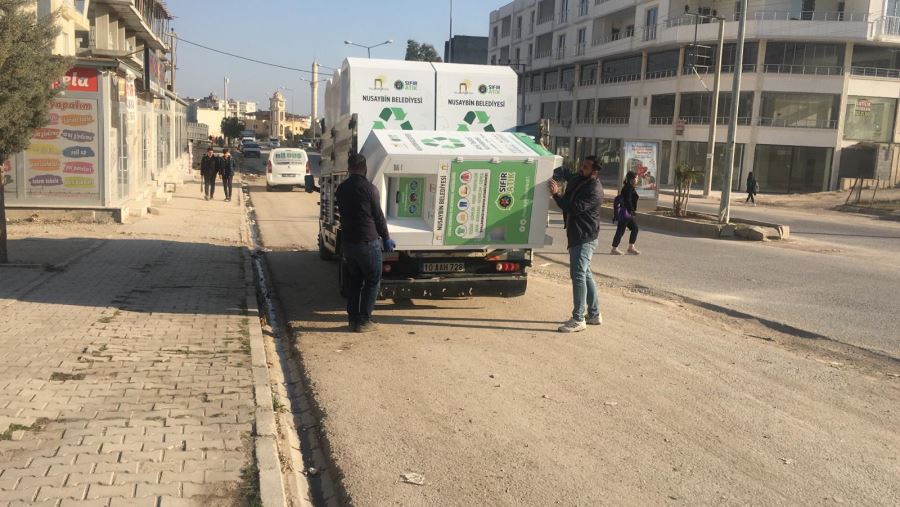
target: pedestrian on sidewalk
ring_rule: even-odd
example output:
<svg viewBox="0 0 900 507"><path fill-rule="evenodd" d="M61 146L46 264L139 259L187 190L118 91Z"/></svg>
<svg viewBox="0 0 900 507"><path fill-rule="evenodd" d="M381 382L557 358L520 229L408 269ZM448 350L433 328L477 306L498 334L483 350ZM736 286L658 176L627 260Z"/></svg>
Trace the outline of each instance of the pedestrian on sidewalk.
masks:
<svg viewBox="0 0 900 507"><path fill-rule="evenodd" d="M218 161L218 172L221 176L226 202L230 202L232 194L232 184L236 166L235 159L232 157L229 148L224 148L222 157Z"/></svg>
<svg viewBox="0 0 900 507"><path fill-rule="evenodd" d="M622 188L614 203L614 218L617 223L617 228L613 239L611 255L622 255L622 253L618 248L626 228L630 229L629 247L627 253L633 255L640 255L640 252L636 249L635 245L639 230L638 226L635 219L636 214L637 204L639 197L634 187L637 177L636 172L628 171Z"/></svg>
<svg viewBox="0 0 900 507"><path fill-rule="evenodd" d="M349 287L347 294L347 309L350 331L365 333L376 330L376 326L371 319L377 297L379 293L383 258L382 251L391 252L396 246L395 242L390 238L385 217L381 208L381 203L378 189L366 178L367 164L364 156L355 153L349 160L349 177L339 185L335 193L336 200L341 218L342 268L348 273Z"/></svg>
<svg viewBox="0 0 900 507"><path fill-rule="evenodd" d="M215 186L218 162L211 145L207 150L206 154L201 158L201 174L203 182L203 191L205 200L209 200L213 197Z"/></svg>
<svg viewBox="0 0 900 507"><path fill-rule="evenodd" d="M751 170L748 175L746 183L746 190L748 195L746 201L745 199L745 204L750 203L755 207L755 196L759 191L759 186L758 182L755 178L754 174Z"/></svg>
<svg viewBox="0 0 900 507"><path fill-rule="evenodd" d="M548 184L551 195L563 213L564 227L566 231L569 255L570 271L573 287L573 306L572 317L557 329L561 332L574 332L583 331L588 324L599 326L602 322L598 293L591 269L591 258L598 244L598 238L603 189L598 177L600 168L594 156L589 156L583 161L577 175L568 182L564 194L559 195L559 184L554 179L550 179Z"/></svg>

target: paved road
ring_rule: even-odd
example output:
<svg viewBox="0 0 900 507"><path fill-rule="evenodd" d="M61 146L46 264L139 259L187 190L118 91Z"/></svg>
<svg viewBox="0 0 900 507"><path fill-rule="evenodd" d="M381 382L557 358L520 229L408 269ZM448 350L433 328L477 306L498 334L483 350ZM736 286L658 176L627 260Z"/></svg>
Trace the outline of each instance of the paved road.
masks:
<svg viewBox="0 0 900 507"><path fill-rule="evenodd" d="M277 294L303 359L313 399L327 415L319 426L348 497L357 505L467 505L734 504L814 504L834 501L886 505L900 494L894 479L899 471L893 450L900 446L900 434L893 420L900 400L899 385L867 361L824 354L811 343L786 337L759 326L604 285L605 325L574 336L554 332L568 311L569 282L550 267L537 270L524 297L509 300L478 298L447 301L416 301L411 305L380 304L375 312L383 327L374 335L347 334L341 299L337 296L335 263L319 260L314 245L317 196L299 192L265 192L261 183L249 183L259 219ZM724 243L736 258L754 250L788 251L746 244L710 242L701 248L714 251ZM657 265L663 256L649 252L645 257L615 259L623 266ZM402 483L401 473L423 474L423 486ZM647 250L658 248L647 233Z"/></svg>

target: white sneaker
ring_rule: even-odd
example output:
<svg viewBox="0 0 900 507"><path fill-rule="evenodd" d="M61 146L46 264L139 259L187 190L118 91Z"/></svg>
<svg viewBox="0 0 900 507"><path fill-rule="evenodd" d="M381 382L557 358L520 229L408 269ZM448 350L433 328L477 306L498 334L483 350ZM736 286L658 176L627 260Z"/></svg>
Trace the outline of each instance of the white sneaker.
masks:
<svg viewBox="0 0 900 507"><path fill-rule="evenodd" d="M642 252L638 251L633 245L628 248L627 253L631 255L640 255L641 253Z"/></svg>
<svg viewBox="0 0 900 507"><path fill-rule="evenodd" d="M587 326L584 320L580 321L576 321L575 319L570 319L558 328L558 332L568 333L577 332L585 330Z"/></svg>
<svg viewBox="0 0 900 507"><path fill-rule="evenodd" d="M602 316L602 314L598 314L597 316L588 316L586 319L586 323L589 325L601 325L603 321Z"/></svg>
<svg viewBox="0 0 900 507"><path fill-rule="evenodd" d="M623 255L623 254L617 247L613 247L610 253L612 255Z"/></svg>

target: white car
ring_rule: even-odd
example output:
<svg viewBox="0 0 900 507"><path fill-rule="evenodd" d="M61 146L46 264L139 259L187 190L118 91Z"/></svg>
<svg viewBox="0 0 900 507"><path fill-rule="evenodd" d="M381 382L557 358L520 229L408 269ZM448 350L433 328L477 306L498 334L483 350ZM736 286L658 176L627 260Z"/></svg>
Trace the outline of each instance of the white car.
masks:
<svg viewBox="0 0 900 507"><path fill-rule="evenodd" d="M304 150L296 148L277 148L270 151L266 167L266 187L269 191L277 187L286 187L290 189L304 186L306 177L310 172L310 166L307 154Z"/></svg>

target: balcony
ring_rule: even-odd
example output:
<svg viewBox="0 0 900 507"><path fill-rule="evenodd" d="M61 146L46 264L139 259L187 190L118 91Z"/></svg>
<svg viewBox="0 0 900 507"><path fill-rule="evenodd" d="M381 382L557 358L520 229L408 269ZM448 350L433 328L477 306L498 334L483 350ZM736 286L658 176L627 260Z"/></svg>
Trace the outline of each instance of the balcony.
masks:
<svg viewBox="0 0 900 507"><path fill-rule="evenodd" d="M656 125L672 125L673 121L673 117L669 116L660 116L656 117L649 117L649 123L651 126Z"/></svg>
<svg viewBox="0 0 900 507"><path fill-rule="evenodd" d="M582 42L577 44L576 43L575 51L575 55L577 56L581 56L585 55L586 49L586 44Z"/></svg>
<svg viewBox="0 0 900 507"><path fill-rule="evenodd" d="M900 69L884 68L869 67L851 66L850 71L851 75L861 77L881 78L892 79L900 79Z"/></svg>
<svg viewBox="0 0 900 507"><path fill-rule="evenodd" d="M598 117L596 123L600 125L627 125L629 122L629 117L623 116L610 116L606 117Z"/></svg>
<svg viewBox="0 0 900 507"><path fill-rule="evenodd" d="M775 64L764 64L764 72L769 73L792 74L818 75L823 76L839 76L843 74L843 66L796 65Z"/></svg>
<svg viewBox="0 0 900 507"><path fill-rule="evenodd" d="M557 48L556 53L556 59L561 60L565 58L566 56L566 48L565 46L561 46Z"/></svg>
<svg viewBox="0 0 900 507"><path fill-rule="evenodd" d="M646 73L645 79L649 80L656 79L661 79L670 77L674 77L678 74L676 69L665 69Z"/></svg>
<svg viewBox="0 0 900 507"><path fill-rule="evenodd" d="M900 16L884 16L881 22L881 34L891 36L900 36Z"/></svg>
<svg viewBox="0 0 900 507"><path fill-rule="evenodd" d="M547 48L545 49L539 49L535 51L535 56L533 57L537 60L550 57L552 50L551 48Z"/></svg>
<svg viewBox="0 0 900 507"><path fill-rule="evenodd" d="M824 11L784 11L761 10L752 12L748 20L761 21L810 21L833 22L868 22L870 14L862 12ZM732 18L736 21L740 21L740 15L736 12Z"/></svg>
<svg viewBox="0 0 900 507"><path fill-rule="evenodd" d="M154 0L103 0L109 9L116 13L120 20L124 22L125 26L136 34L141 43L145 43L153 49L168 51L168 47L165 40L169 31L169 21L171 16L162 3Z"/></svg>
<svg viewBox="0 0 900 507"><path fill-rule="evenodd" d="M633 74L626 74L610 76L602 76L600 82L604 84L617 83L633 81L638 81L642 78L640 73L635 73Z"/></svg>
<svg viewBox="0 0 900 507"><path fill-rule="evenodd" d="M837 120L802 120L804 119L793 120L778 118L771 118L760 117L756 125L770 127L793 128L828 129L836 129L837 124Z"/></svg>

